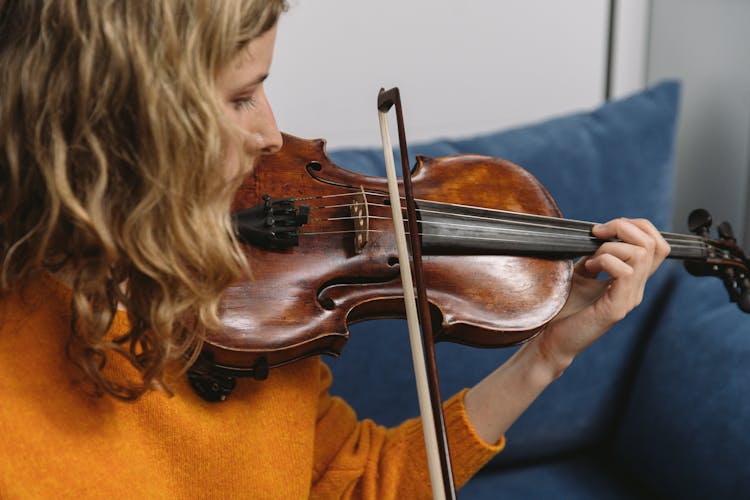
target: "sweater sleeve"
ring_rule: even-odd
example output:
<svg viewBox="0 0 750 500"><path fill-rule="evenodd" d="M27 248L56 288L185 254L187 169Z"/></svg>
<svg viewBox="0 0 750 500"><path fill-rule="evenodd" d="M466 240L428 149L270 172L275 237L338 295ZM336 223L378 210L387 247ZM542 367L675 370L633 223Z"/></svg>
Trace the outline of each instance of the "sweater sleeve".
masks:
<svg viewBox="0 0 750 500"><path fill-rule="evenodd" d="M340 398L330 396L328 392L332 378L327 366L321 362L321 391L319 402L311 498L362 498L369 499L432 498L422 427L420 418L411 419L392 429L387 429L368 419L358 422L354 411ZM463 401L466 389L444 402L445 419L455 483L458 489L488 461L504 447L504 437L494 444L487 444L477 435L468 419Z"/></svg>

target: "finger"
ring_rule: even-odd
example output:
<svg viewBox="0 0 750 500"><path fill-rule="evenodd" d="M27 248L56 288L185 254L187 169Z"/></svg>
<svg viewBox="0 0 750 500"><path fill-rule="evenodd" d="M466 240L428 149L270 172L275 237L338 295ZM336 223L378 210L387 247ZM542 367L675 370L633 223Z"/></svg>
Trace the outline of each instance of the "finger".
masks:
<svg viewBox="0 0 750 500"><path fill-rule="evenodd" d="M638 277L632 267L620 259L611 254L606 253L594 259L590 259L586 266L592 271L605 272L613 277L605 296L598 302L597 315L602 323L609 324L619 321L629 312L641 302L646 279L642 277Z"/></svg>
<svg viewBox="0 0 750 500"><path fill-rule="evenodd" d="M586 267L586 262L591 258L588 256L584 256L576 262L574 269L574 273L579 275L585 278L594 279L597 277L598 273L593 273L589 271Z"/></svg>
<svg viewBox="0 0 750 500"><path fill-rule="evenodd" d="M586 265L587 269L591 272L603 270L609 274L610 267L616 264L608 258L600 262L601 257L608 256L613 257L625 264L630 268L628 270L619 266L612 269L623 269L625 273L616 275L610 274L613 278L633 278L628 284L633 290L634 296L638 296L642 295L642 291L649 276L652 265L653 256L649 254L647 250L642 247L622 242L609 242L602 245ZM603 268L604 264L608 267Z"/></svg>
<svg viewBox="0 0 750 500"><path fill-rule="evenodd" d="M667 258L671 251L671 247L664 238L660 231L647 219L633 219L631 222L649 235L655 241L655 249L654 260L650 274L653 274L656 270L663 262Z"/></svg>
<svg viewBox="0 0 750 500"><path fill-rule="evenodd" d="M645 255L637 253L639 260L632 263L638 266L639 275L643 271L646 277L650 275L661 262L654 263L657 244L653 236L629 219L621 218L609 222L600 226L596 226L592 229L592 233L597 237L616 238L624 242L641 248L640 252L645 251Z"/></svg>
<svg viewBox="0 0 750 500"><path fill-rule="evenodd" d="M633 267L611 254L604 254L598 259L587 266L593 271L604 272L611 276L608 289L609 298L613 303L623 306L627 312L637 305L642 301L648 276L643 272L639 272Z"/></svg>
<svg viewBox="0 0 750 500"><path fill-rule="evenodd" d="M649 275L652 265L652 258L644 248L624 242L607 242L600 247L591 259L592 260L596 259L603 255L611 255L629 265L633 270L633 274L641 281L645 282ZM592 264L587 264L587 270L593 272Z"/></svg>
<svg viewBox="0 0 750 500"><path fill-rule="evenodd" d="M638 265L648 260L650 263L649 255L646 249L642 247L628 243L618 241L604 242L590 258L595 258L604 254L610 254L632 265Z"/></svg>
<svg viewBox="0 0 750 500"><path fill-rule="evenodd" d="M603 224L595 225L592 229L592 234L598 238L603 239L607 239L616 238L624 242L643 247L650 251L655 244L648 234L630 220L623 218L615 219Z"/></svg>
<svg viewBox="0 0 750 500"><path fill-rule="evenodd" d="M584 265L589 272L598 274L604 271L615 280L620 280L632 278L635 274L635 269L621 258L611 253L603 253L600 255L588 259Z"/></svg>

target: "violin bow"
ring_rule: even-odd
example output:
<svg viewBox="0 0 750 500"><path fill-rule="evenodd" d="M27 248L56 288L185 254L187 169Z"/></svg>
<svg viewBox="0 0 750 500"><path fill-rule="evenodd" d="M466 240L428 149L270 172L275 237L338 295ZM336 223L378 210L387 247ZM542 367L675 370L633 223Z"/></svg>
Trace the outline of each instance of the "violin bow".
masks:
<svg viewBox="0 0 750 500"><path fill-rule="evenodd" d="M456 496L449 451L440 391L430 312L423 275L421 249L406 141L399 88L395 87L388 90L380 89L377 103L392 215L405 303L408 328L420 410L432 489L434 499L446 499L455 500ZM387 111L395 105L397 119L404 191L411 252L411 262L404 232L402 210L395 168L395 162L387 124ZM414 281L411 272L412 265L414 270ZM417 292L415 302L414 288Z"/></svg>

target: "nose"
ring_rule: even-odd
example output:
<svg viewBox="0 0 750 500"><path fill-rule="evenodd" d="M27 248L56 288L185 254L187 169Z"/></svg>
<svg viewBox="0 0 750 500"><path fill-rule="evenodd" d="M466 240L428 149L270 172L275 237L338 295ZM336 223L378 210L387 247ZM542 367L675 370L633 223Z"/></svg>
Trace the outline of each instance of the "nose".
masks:
<svg viewBox="0 0 750 500"><path fill-rule="evenodd" d="M261 154L271 154L279 151L283 145L283 141L281 133L278 128L275 117L264 90L261 90L258 97L261 110L258 126L256 133L257 142L255 146L256 151L260 151Z"/></svg>

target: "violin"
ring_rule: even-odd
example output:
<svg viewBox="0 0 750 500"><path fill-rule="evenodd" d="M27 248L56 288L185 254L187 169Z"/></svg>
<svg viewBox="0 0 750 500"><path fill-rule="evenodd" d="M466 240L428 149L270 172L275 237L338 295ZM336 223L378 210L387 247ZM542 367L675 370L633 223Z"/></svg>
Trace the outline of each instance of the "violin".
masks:
<svg viewBox="0 0 750 500"><path fill-rule="evenodd" d="M372 319L404 317L404 303L385 178L357 174L334 164L326 154L324 140L305 140L285 134L283 147L278 153L263 157L236 194L233 217L238 238L244 242L253 277L236 283L227 290L220 309L225 329L207 333L201 358L189 371L190 379L221 399L234 387L234 377L266 378L270 369L319 353L338 356L347 340L349 324ZM426 285L435 341L449 341L479 347L503 347L521 344L539 333L561 311L570 291L574 258L593 254L604 241L591 236L592 223L564 219L549 192L527 171L507 160L475 155L460 155L435 159L418 156L411 180L415 195ZM684 259L691 274L719 276L724 282L731 298L744 312L750 312L750 263L725 222L720 225L718 238L710 237L711 216L704 210L696 210L689 217L690 235L662 233L671 247L669 258Z"/></svg>

